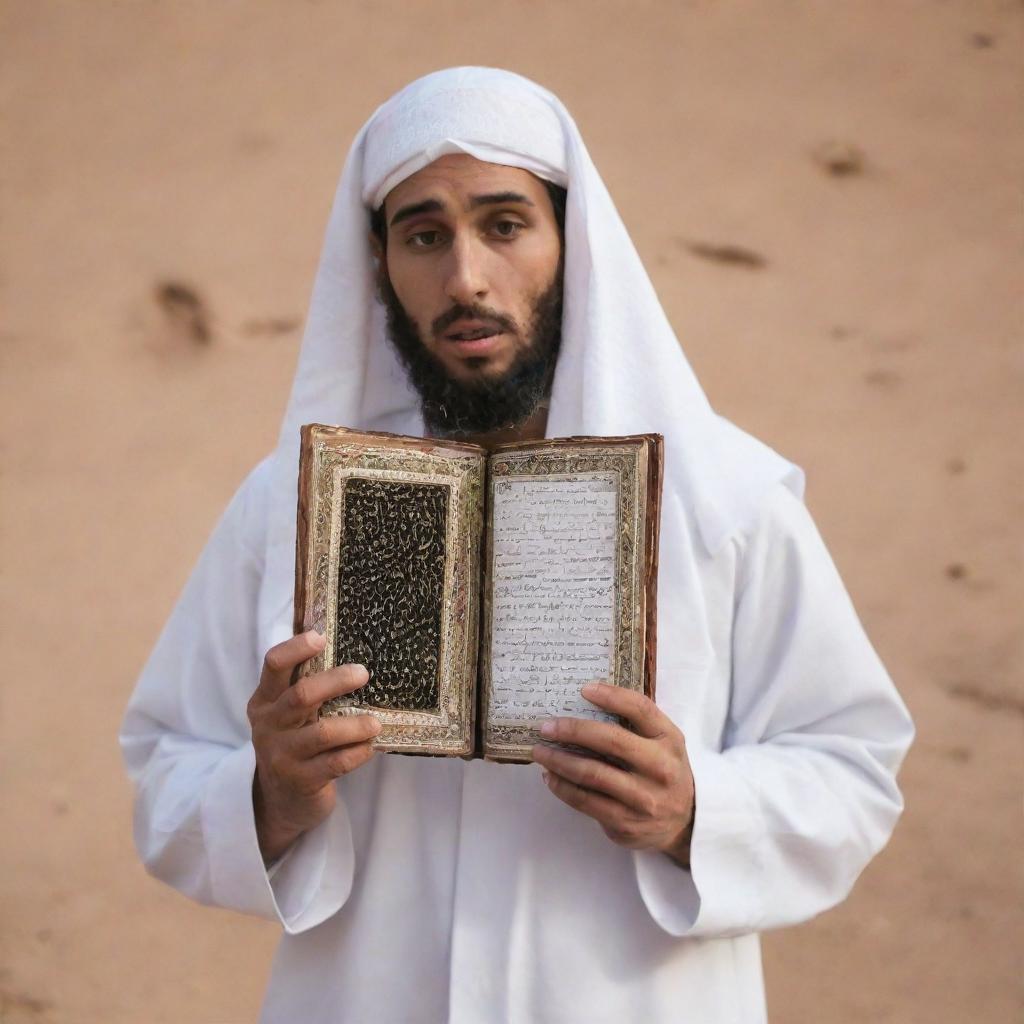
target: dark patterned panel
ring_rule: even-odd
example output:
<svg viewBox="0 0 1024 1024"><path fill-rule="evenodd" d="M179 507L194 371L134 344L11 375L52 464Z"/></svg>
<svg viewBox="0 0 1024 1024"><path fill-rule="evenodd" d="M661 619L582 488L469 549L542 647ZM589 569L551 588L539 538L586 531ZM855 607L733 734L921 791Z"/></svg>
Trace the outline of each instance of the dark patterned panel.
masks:
<svg viewBox="0 0 1024 1024"><path fill-rule="evenodd" d="M336 664L361 663L370 671L370 681L359 694L359 702L391 709L434 710L438 708L438 673L449 491L444 485L351 478L345 484L343 549L339 566Z"/></svg>

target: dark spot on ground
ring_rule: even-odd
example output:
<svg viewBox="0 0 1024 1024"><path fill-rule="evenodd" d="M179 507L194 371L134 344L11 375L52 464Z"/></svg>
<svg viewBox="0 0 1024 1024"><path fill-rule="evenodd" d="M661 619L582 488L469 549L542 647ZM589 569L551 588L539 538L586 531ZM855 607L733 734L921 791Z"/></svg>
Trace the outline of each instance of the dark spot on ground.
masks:
<svg viewBox="0 0 1024 1024"><path fill-rule="evenodd" d="M257 131L250 131L241 133L237 140L238 148L243 152L254 155L270 151L275 147L274 139L267 134Z"/></svg>
<svg viewBox="0 0 1024 1024"><path fill-rule="evenodd" d="M762 269L768 265L767 259L758 252L738 245L682 241L686 248L697 257L717 263L750 269Z"/></svg>
<svg viewBox="0 0 1024 1024"><path fill-rule="evenodd" d="M242 326L243 333L250 336L287 334L297 329L301 322L300 317L270 317L266 318L255 318L247 320Z"/></svg>
<svg viewBox="0 0 1024 1024"><path fill-rule="evenodd" d="M870 386L885 389L891 389L899 385L903 379L901 375L894 371L881 368L877 368L867 371L864 375L865 382Z"/></svg>
<svg viewBox="0 0 1024 1024"><path fill-rule="evenodd" d="M819 168L829 175L835 177L852 177L864 174L866 161L863 151L854 144L832 140L818 144L812 152L812 157Z"/></svg>
<svg viewBox="0 0 1024 1024"><path fill-rule="evenodd" d="M917 344L917 339L912 336L906 335L902 336L895 336L883 337L871 340L871 347L877 351L886 352L903 352L911 350Z"/></svg>
<svg viewBox="0 0 1024 1024"><path fill-rule="evenodd" d="M9 1014L13 1014L19 1011L29 1016L40 1016L46 1014L52 1007L52 1003L45 999L24 993L2 990L0 994L0 1020L6 1021Z"/></svg>
<svg viewBox="0 0 1024 1024"><path fill-rule="evenodd" d="M192 343L203 346L208 345L212 339L209 323L209 314L199 293L190 285L177 281L165 281L157 284L154 291L155 301L174 330Z"/></svg>
<svg viewBox="0 0 1024 1024"><path fill-rule="evenodd" d="M953 684L947 688L952 697L969 701L987 710L1001 712L1007 712L1024 715L1024 699L1015 695L995 693L986 690L974 683L962 683Z"/></svg>
<svg viewBox="0 0 1024 1024"><path fill-rule="evenodd" d="M969 748L962 746L953 746L942 750L942 756L949 760L960 763L966 763L970 761L972 757L972 752Z"/></svg>

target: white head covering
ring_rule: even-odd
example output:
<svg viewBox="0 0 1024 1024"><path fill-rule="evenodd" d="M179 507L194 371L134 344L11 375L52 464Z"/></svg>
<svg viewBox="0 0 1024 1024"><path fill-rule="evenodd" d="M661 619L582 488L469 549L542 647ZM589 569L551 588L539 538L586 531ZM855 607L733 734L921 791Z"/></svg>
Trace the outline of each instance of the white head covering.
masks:
<svg viewBox="0 0 1024 1024"><path fill-rule="evenodd" d="M395 185L444 154L461 151L486 161L523 168L567 188L563 331L547 427L548 437L659 432L665 436L665 472L659 593L660 636L667 639L688 614L694 531L708 555L754 516L767 489L784 480L798 495L803 490L800 470L714 413L683 354L631 240L567 110L553 94L519 75L495 69L468 67L435 72L410 84L378 109L355 138L343 172L328 225L293 388L276 451L274 503L270 515L266 570L260 601L260 621L277 642L286 635L294 575L295 493L300 426L308 421L413 434L424 432L419 403L385 334L384 311L377 300L367 210L377 208Z"/></svg>

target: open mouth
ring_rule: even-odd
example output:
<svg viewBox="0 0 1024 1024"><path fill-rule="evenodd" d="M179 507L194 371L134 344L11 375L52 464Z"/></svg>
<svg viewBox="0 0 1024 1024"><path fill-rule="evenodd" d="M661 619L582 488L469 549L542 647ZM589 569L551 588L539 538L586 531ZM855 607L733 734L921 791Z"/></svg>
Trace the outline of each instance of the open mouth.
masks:
<svg viewBox="0 0 1024 1024"><path fill-rule="evenodd" d="M453 324L451 329L445 332L442 336L444 340L457 344L462 352L481 352L490 347L498 337L504 333L501 326L492 322L471 321L464 319Z"/></svg>
<svg viewBox="0 0 1024 1024"><path fill-rule="evenodd" d="M491 337L501 333L497 328L491 327L483 327L466 330L447 333L446 337L450 340L461 342L471 341L475 341Z"/></svg>

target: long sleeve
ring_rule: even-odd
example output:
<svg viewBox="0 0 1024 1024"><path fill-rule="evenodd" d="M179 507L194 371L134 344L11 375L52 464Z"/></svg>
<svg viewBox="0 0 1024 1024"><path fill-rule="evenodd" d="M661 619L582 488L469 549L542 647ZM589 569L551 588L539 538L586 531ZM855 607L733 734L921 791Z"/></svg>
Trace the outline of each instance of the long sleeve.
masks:
<svg viewBox="0 0 1024 1024"><path fill-rule="evenodd" d="M657 853L636 854L638 884L649 911L662 928L677 936L722 936L769 929L806 920L843 900L868 861L885 845L903 807L895 776L914 734L908 713L865 635L840 578L804 505L780 486L751 534L737 541L729 710L719 750L697 743L688 747L696 789L696 811L689 873Z"/></svg>
<svg viewBox="0 0 1024 1024"><path fill-rule="evenodd" d="M300 838L268 874L256 838L252 799L255 760L246 713L247 702L259 679L263 652L259 648L256 609L262 569L269 465L264 462L251 473L222 516L141 675L123 721L120 740L127 768L136 790L134 828L136 847L148 871L193 899L281 921L288 932L298 932L317 924L342 906L351 886L353 858L350 826L342 801L326 821Z"/></svg>

